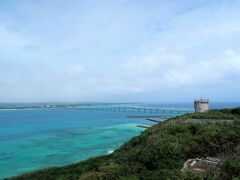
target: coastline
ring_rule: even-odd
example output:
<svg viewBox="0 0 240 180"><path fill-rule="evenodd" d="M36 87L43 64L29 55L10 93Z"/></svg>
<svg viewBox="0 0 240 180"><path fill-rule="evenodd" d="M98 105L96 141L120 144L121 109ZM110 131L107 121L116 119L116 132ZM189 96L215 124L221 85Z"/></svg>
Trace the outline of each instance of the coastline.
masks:
<svg viewBox="0 0 240 180"><path fill-rule="evenodd" d="M144 131L140 135L133 138L109 155L101 156L65 166L56 168L50 168L34 172L13 178L15 180L31 179L31 177L38 179L43 176L52 179L57 179L57 177L77 179L97 179L102 178L106 179L117 178L145 178L156 179L157 177L162 179L173 178L186 178L191 176L199 179L209 177L218 177L220 171L223 178L238 177L238 172L231 173L224 165L212 170L210 175L204 168L204 173L200 174L193 171L189 172L182 172L181 170L185 161L192 158L205 157L211 155L211 157L220 157L222 164L235 161L234 157L238 157L238 149L235 148L240 146L240 134L238 133L240 129L240 116L231 113L239 112L240 110L223 109L225 110L212 110L206 113L184 115L174 118L169 119L163 123L159 123ZM214 123L208 122L189 122L188 119L214 119ZM234 121L233 123L215 123L219 119L230 119ZM225 151L236 155L227 157L220 156Z"/></svg>

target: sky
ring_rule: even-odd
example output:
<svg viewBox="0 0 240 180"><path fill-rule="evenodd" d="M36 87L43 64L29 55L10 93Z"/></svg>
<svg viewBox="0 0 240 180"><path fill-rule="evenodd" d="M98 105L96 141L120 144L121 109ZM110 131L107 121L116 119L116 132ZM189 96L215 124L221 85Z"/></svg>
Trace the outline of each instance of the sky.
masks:
<svg viewBox="0 0 240 180"><path fill-rule="evenodd" d="M240 97L240 0L120 0L116 1L110 0L73 0L69 1L61 0L0 0L0 102L135 102L191 102L197 98L207 98L215 102L240 102Z"/></svg>

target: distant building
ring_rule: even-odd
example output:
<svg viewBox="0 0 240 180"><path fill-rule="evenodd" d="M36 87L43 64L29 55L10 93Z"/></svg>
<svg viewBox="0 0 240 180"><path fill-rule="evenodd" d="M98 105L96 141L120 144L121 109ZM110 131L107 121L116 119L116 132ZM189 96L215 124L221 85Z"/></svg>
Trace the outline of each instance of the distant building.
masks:
<svg viewBox="0 0 240 180"><path fill-rule="evenodd" d="M195 112L205 112L209 110L209 100L207 99L198 99L200 100L195 100L194 103Z"/></svg>

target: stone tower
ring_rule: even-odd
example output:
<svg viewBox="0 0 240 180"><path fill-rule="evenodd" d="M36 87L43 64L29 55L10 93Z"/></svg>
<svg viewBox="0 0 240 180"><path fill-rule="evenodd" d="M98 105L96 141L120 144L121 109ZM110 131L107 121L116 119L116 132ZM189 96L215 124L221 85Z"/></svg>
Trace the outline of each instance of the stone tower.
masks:
<svg viewBox="0 0 240 180"><path fill-rule="evenodd" d="M209 110L209 100L207 99L197 99L199 100L194 100L194 104L195 112L205 112Z"/></svg>

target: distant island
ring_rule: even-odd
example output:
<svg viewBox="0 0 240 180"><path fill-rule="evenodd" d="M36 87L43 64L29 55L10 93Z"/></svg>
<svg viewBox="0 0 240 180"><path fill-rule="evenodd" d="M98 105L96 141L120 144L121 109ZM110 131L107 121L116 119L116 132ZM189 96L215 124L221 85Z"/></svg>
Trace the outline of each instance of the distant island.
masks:
<svg viewBox="0 0 240 180"><path fill-rule="evenodd" d="M12 104L0 104L0 109L25 109L42 108L69 108L84 107L95 106L99 104L97 103L16 103ZM108 104L106 103L100 103L103 104Z"/></svg>
<svg viewBox="0 0 240 180"><path fill-rule="evenodd" d="M133 138L111 154L90 159L76 163L61 167L54 167L36 171L8 179L11 180L53 180L57 179L66 180L70 179L75 180L124 179L152 179L150 180L166 179L238 179L240 175L240 108L213 110L202 113L193 113L175 117L159 123L145 130L140 135Z"/></svg>

